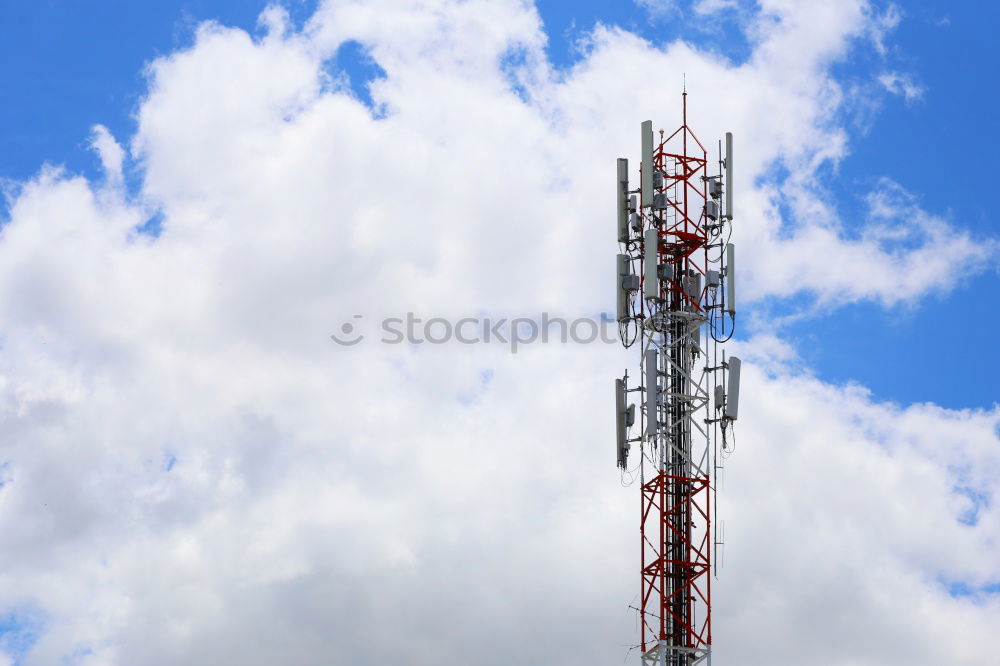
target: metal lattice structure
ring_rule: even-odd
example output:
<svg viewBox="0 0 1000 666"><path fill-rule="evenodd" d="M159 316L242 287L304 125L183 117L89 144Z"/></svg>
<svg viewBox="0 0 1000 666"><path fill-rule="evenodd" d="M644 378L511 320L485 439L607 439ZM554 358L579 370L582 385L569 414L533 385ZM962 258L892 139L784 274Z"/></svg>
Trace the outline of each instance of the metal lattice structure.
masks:
<svg viewBox="0 0 1000 666"><path fill-rule="evenodd" d="M732 217L732 135L727 133L725 159L720 154L718 174L710 175L707 151L688 125L685 92L682 125L670 135L654 137L651 120L641 124L642 154L639 189L629 190L627 160L618 159L618 238L622 251L618 256L618 318L621 338L625 347L639 346L642 384L630 388L628 372L616 384L619 467L640 485L641 584L638 607L642 664L689 666L712 661L711 585L720 533L716 526L716 480L729 450L737 412L740 363L736 357L727 358L719 346L731 337L735 320L734 247L729 241ZM627 404L630 393L641 394L640 420L636 425L634 406ZM638 464L629 468L628 457L633 444L639 444Z"/></svg>

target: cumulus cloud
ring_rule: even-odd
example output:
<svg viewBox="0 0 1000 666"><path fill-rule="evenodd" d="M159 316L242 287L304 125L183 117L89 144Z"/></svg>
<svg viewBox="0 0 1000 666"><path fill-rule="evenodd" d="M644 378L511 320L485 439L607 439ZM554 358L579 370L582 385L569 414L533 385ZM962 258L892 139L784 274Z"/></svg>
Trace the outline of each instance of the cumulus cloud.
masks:
<svg viewBox="0 0 1000 666"><path fill-rule="evenodd" d="M994 238L981 239L955 227L942 217L923 210L915 196L890 179L883 177L865 198L868 208L864 226L855 238L844 238L842 225L824 201L795 191L791 204L808 222L797 229L791 238L782 239L771 236L752 236L746 244L755 259L748 268L751 294L790 296L801 293L804 285L810 285L817 304L826 305L869 299L891 306L906 303L912 304L923 295L934 292L945 294L966 277L953 269L958 266L973 275L995 265L998 247ZM775 193L770 205L782 199Z"/></svg>
<svg viewBox="0 0 1000 666"><path fill-rule="evenodd" d="M995 536L1000 516L993 502L1000 462L996 432L1000 409L949 411L930 405L900 406L877 402L860 386L831 387L807 376L791 374L754 351L752 340L746 353L753 360L746 416L737 427L736 459L728 465L721 509L726 516L725 570L718 592L721 609L717 632L726 637L717 657L744 663L975 663L995 647L988 628L1000 615L1000 599L981 590L997 580ZM953 584L965 580L973 594L955 595ZM851 634L850 642L833 639Z"/></svg>
<svg viewBox="0 0 1000 666"><path fill-rule="evenodd" d="M544 57L546 37L534 6L519 1L344 2L325 2L299 31L274 7L261 15L262 37L209 22L199 27L193 46L154 60L128 153L142 174L139 192L120 192L123 150L101 126L92 137L108 178L98 183L47 168L18 191L0 235L0 455L8 479L0 489L0 608L39 607L49 619L24 664L372 663L391 659L419 665L469 657L484 664L621 660L635 631L628 605L636 580L635 489L622 490L613 467L608 386L628 357L605 346L534 345L515 356L493 346L336 347L327 336L357 313L365 324L405 310L444 315L555 312L573 316L611 309L606 270L614 246L610 186L614 157L635 154L639 121L678 123L679 84L668 73L687 71L690 114L705 143L730 128L738 136L737 237L748 299L801 292L828 303L870 299L887 305L948 289L953 264L980 271L996 259L991 241L972 238L887 179L872 193L867 222L855 229L839 221L819 174L849 151L849 136L837 122L846 99L829 69L873 24L866 4L764 2L750 29L753 55L737 65L682 41L654 45L614 25L596 27L578 64L557 72ZM771 335L745 342L747 402L722 506L730 529L718 607L718 654L772 663L760 646L779 645L785 663L934 663L975 664L999 647L982 630L999 615L994 598L950 595L951 582L977 590L996 580L993 503L997 472L996 412L885 405L859 387L830 387L808 376L789 346ZM377 113L344 87L335 53L346 42L359 42L386 74L368 87ZM152 209L162 216L158 238L139 232ZM904 280L872 280L873 272L890 271Z"/></svg>

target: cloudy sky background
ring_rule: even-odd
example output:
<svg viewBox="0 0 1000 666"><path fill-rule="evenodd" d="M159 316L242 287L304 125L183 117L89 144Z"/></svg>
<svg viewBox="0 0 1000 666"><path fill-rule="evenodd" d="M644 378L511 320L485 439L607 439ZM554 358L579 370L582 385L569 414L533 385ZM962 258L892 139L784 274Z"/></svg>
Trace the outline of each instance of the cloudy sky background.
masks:
<svg viewBox="0 0 1000 666"><path fill-rule="evenodd" d="M997 62L980 56L975 36L997 16L935 3L654 1L635 4L340 0L285 4L170 2L141 10L124 3L53 3L2 8L5 62L29 62L4 74L0 305L0 664L429 664L461 660L479 664L622 663L638 634L630 604L638 590L637 489L623 487L613 463L611 379L636 358L612 345L531 345L514 354L501 345L378 345L377 319L410 311L426 316L590 316L613 310L613 159L637 156L640 120L671 130L679 122L681 81L686 74L690 119L704 142L732 130L738 139L735 240L740 260L741 330L730 348L745 359L741 416L721 498L727 544L715 594L715 657L720 664L983 664L1000 651L1000 515L994 501L1000 477L994 312L1000 248L990 217L989 110L970 102ZM338 347L328 338L346 321L358 322L368 337L355 348Z"/></svg>

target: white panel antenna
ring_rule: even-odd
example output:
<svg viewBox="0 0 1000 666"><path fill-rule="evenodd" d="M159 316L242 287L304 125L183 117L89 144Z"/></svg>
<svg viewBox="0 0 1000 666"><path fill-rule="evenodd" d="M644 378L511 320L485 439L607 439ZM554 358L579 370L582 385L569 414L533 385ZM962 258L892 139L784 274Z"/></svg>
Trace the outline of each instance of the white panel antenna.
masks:
<svg viewBox="0 0 1000 666"><path fill-rule="evenodd" d="M641 169L641 198L643 207L648 207L652 204L653 190L653 141L652 120L642 121L641 128L642 158Z"/></svg>
<svg viewBox="0 0 1000 666"><path fill-rule="evenodd" d="M726 305L725 309L731 316L735 316L736 311L735 276L735 245L731 243L727 245L726 286Z"/></svg>
<svg viewBox="0 0 1000 666"><path fill-rule="evenodd" d="M735 421L738 415L740 383L741 360L738 357L732 356L728 359L728 393L725 402L724 418Z"/></svg>
<svg viewBox="0 0 1000 666"><path fill-rule="evenodd" d="M657 271L658 265L658 253L657 248L659 240L658 235L658 231L654 228L646 230L644 237L644 251L643 264L644 298L657 298L659 295L659 283Z"/></svg>
<svg viewBox="0 0 1000 666"><path fill-rule="evenodd" d="M625 469L629 449L628 436L628 428L631 424L628 417L631 407L626 407L626 391L625 382L621 379L615 379L616 391L616 421L617 443L617 463L620 468Z"/></svg>
<svg viewBox="0 0 1000 666"><path fill-rule="evenodd" d="M726 175L725 187L726 205L726 217L731 220L733 219L733 138L732 132L726 132L726 155L725 159Z"/></svg>
<svg viewBox="0 0 1000 666"><path fill-rule="evenodd" d="M618 158L617 163L617 202L618 238L619 242L627 242L629 238L628 224L629 220L628 174L628 160L623 158Z"/></svg>

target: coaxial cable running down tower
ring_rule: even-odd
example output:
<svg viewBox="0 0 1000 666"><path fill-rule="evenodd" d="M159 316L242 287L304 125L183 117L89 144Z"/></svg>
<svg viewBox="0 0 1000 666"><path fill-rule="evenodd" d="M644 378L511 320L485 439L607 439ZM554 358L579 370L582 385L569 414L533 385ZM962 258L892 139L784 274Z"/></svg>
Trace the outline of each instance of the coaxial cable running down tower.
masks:
<svg viewBox="0 0 1000 666"><path fill-rule="evenodd" d="M650 666L690 666L712 662L711 579L717 572L717 547L722 543L717 518L716 488L723 461L733 449L734 424L738 413L740 360L720 348L733 334L736 315L734 245L730 242L733 214L733 134L726 133L724 157L720 141L718 167L709 169L708 153L687 124L685 91L682 126L668 136L661 130L654 136L651 120L641 123L640 187L630 190L628 160L617 159L617 232L620 251L617 257L617 315L620 337L625 347L639 347L639 383L631 387L628 371L616 381L617 462L624 476L639 479L640 491L641 584L638 607L642 664ZM640 396L639 424L629 397L634 393ZM639 448L631 467L629 457L634 443Z"/></svg>

